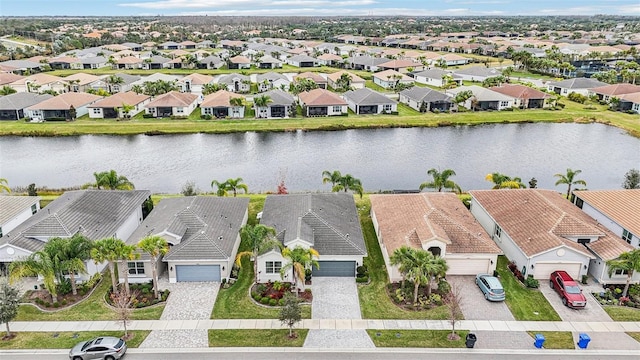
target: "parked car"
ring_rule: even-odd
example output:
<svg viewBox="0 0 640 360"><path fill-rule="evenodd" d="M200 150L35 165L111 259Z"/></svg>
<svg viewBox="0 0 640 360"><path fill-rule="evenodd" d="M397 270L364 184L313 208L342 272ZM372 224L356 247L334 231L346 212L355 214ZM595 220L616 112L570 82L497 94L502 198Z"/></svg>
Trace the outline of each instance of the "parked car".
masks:
<svg viewBox="0 0 640 360"><path fill-rule="evenodd" d="M91 360L95 359L106 360L116 360L122 358L126 352L127 348L126 343L121 339L114 337L104 336L106 337L98 337L88 341L84 341L79 343L72 348L69 353L69 358L72 360Z"/></svg>
<svg viewBox="0 0 640 360"><path fill-rule="evenodd" d="M565 271L558 270L550 274L550 287L556 291L561 296L563 305L573 308L584 308L587 302L586 298L583 294L577 282Z"/></svg>
<svg viewBox="0 0 640 360"><path fill-rule="evenodd" d="M497 277L492 276L488 274L478 274L476 277L476 283L480 289L483 293L486 299L490 301L504 301L506 295L503 287L501 283Z"/></svg>

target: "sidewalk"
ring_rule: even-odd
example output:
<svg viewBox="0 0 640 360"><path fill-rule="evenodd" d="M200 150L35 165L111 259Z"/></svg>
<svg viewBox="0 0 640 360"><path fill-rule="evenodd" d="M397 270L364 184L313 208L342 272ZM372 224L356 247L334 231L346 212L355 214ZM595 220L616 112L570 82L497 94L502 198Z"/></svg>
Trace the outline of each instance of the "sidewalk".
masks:
<svg viewBox="0 0 640 360"><path fill-rule="evenodd" d="M640 323L636 322L563 322L515 321L463 320L456 323L456 328L461 330L506 332L521 331L554 331L615 333L616 332L640 332ZM278 320L240 319L225 319L221 320L143 320L131 321L127 327L131 330L177 330L200 329L286 329ZM425 330L451 330L451 324L445 320L390 320L344 319L304 319L297 328L312 329L365 329L398 330L402 329ZM89 331L98 331L123 330L121 322L113 321L73 321L65 322L55 321L45 322L30 321L26 322L10 322L11 331L20 332Z"/></svg>

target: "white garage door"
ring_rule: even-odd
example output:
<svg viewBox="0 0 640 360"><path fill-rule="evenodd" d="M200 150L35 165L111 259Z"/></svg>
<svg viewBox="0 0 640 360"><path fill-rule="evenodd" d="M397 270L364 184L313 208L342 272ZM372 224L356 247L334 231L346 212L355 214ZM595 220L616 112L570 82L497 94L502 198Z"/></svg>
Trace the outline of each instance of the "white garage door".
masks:
<svg viewBox="0 0 640 360"><path fill-rule="evenodd" d="M449 266L449 270L447 272L448 275L476 275L482 273L488 273L490 266L490 259L446 259Z"/></svg>
<svg viewBox="0 0 640 360"><path fill-rule="evenodd" d="M559 270L563 270L570 274L572 278L577 279L580 272L581 263L569 262L564 263L552 262L538 262L534 264L534 278L539 279L549 279L550 274L554 271Z"/></svg>
<svg viewBox="0 0 640 360"><path fill-rule="evenodd" d="M221 281L220 265L177 265L176 268L177 282L217 282Z"/></svg>

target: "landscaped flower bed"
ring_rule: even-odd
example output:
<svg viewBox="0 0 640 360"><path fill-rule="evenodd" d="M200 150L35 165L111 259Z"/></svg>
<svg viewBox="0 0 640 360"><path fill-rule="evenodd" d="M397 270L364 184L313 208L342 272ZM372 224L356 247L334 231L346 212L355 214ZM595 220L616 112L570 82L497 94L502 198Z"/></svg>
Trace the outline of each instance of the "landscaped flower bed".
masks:
<svg viewBox="0 0 640 360"><path fill-rule="evenodd" d="M535 279L534 279L532 274L530 274L525 278L521 271L517 269L517 265L513 262L509 262L508 267L509 269L520 282L521 283L528 288L539 288L539 281Z"/></svg>
<svg viewBox="0 0 640 360"><path fill-rule="evenodd" d="M604 305L620 305L640 309L640 284L634 284L629 287L628 293L626 297L622 297L624 285L612 285L604 289L599 293L591 293L600 304Z"/></svg>
<svg viewBox="0 0 640 360"><path fill-rule="evenodd" d="M66 307L74 304L84 299L97 285L101 278L100 274L96 274L86 282L77 285L77 294L73 296L70 281L63 282L57 285L57 301L54 302L50 293L46 290L42 284L38 286L38 289L30 290L26 292L22 299L22 302L36 304L40 309L53 310Z"/></svg>
<svg viewBox="0 0 640 360"><path fill-rule="evenodd" d="M171 292L168 289L158 292L160 299L154 297L152 281L147 283L131 284L129 286L131 294L136 296L131 303L133 308L142 308L160 303L165 302ZM113 293L111 286L105 297L105 299L109 305L114 306L112 297Z"/></svg>
<svg viewBox="0 0 640 360"><path fill-rule="evenodd" d="M396 282L388 284L386 288L389 296L393 303L406 310L414 310L429 309L443 305L445 296L450 290L450 284L444 279L439 281L438 286L432 288L431 294L427 296L427 286L420 285L418 289L418 298L416 304L413 303L414 295L414 283L410 281L406 281L404 287L402 286L402 282Z"/></svg>
<svg viewBox="0 0 640 360"><path fill-rule="evenodd" d="M254 284L251 290L251 296L258 303L269 306L284 306L284 297L286 293L290 293L292 288L292 283L276 281L272 282ZM311 289L307 289L304 291L298 291L298 298L303 302L312 302L312 296Z"/></svg>

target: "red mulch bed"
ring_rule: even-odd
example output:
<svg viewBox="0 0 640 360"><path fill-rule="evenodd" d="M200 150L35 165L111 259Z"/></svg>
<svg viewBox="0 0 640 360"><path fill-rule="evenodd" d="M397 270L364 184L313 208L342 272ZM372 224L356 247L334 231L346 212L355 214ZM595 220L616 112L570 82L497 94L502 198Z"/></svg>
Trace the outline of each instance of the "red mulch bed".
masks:
<svg viewBox="0 0 640 360"><path fill-rule="evenodd" d="M27 302L32 303L42 309L55 309L68 306L76 303L85 298L89 292L85 292L84 289L78 289L76 296L71 293L57 296L58 306L56 307L52 300L52 297L48 291L44 290L30 290L26 292L23 298L23 302Z"/></svg>

